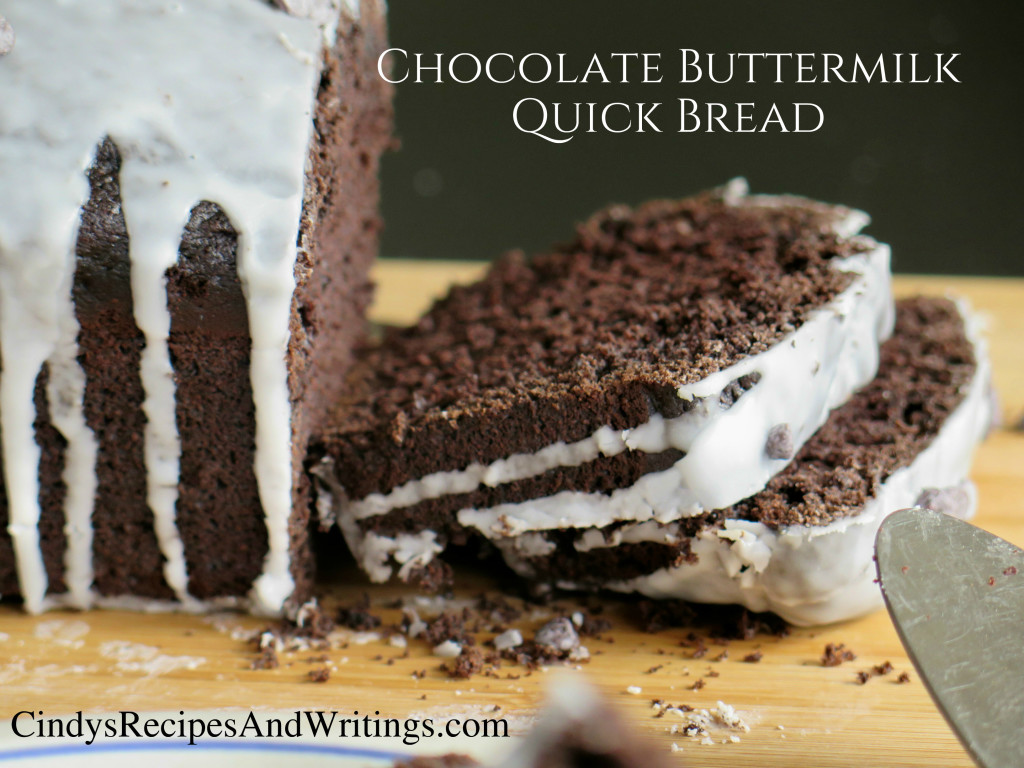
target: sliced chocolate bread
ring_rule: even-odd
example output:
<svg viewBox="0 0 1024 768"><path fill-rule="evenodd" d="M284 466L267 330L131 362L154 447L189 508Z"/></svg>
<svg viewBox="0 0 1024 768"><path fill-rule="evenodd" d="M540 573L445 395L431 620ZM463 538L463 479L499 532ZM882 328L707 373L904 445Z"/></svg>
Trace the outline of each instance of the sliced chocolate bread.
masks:
<svg viewBox="0 0 1024 768"><path fill-rule="evenodd" d="M986 432L991 418L988 363L970 319L949 299L918 299L898 302L895 335L882 346L879 375L838 409L762 492L728 508L668 523L653 521L530 533L495 541L511 565L524 576L570 588L605 588L701 602L740 603L755 611L771 610L795 624L819 624L850 618L877 608L881 603L872 561L874 536L884 516L898 509L921 504L967 518L973 513L975 496L967 475L975 447Z"/></svg>
<svg viewBox="0 0 1024 768"><path fill-rule="evenodd" d="M573 242L528 261L515 253L498 262L478 284L454 289L413 327L393 331L365 358L359 393L340 406L315 473L321 480L320 510L337 518L360 563L375 580L388 579L396 563L406 578L468 532L494 538L564 527L601 527L628 520L669 522L736 503L761 489L837 406L876 374L879 343L892 329L888 247L857 234L868 218L859 212L793 197L750 196L742 180L686 200L607 209L580 226Z"/></svg>

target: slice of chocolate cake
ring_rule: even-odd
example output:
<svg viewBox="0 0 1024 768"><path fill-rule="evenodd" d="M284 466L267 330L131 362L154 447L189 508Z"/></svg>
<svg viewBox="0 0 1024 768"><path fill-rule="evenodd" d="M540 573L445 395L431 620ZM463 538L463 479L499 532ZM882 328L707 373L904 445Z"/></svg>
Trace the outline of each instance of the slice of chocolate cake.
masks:
<svg viewBox="0 0 1024 768"><path fill-rule="evenodd" d="M309 592L312 564L309 542L309 483L302 469L307 447L341 389L370 296L367 272L377 247L377 160L390 135L390 94L374 70L385 41L383 1L197 0L11 0L2 7L17 43L0 62L0 174L7 182L0 191L0 420L3 472L0 500L0 593L21 596L30 612L58 604L196 608L246 599L254 610L273 613Z"/></svg>
<svg viewBox="0 0 1024 768"><path fill-rule="evenodd" d="M971 320L949 299L911 299L897 304L896 333L882 348L879 375L833 413L827 422L799 451L794 462L773 477L764 491L729 508L665 524L652 521L527 534L495 541L513 568L530 578L570 588L606 588L702 602L741 603L755 611L771 610L795 624L821 624L853 617L881 606L872 559L874 538L883 517L898 509L921 504L966 518L973 514L975 495L967 475L975 447L987 432L991 414L988 361Z"/></svg>
<svg viewBox="0 0 1024 768"><path fill-rule="evenodd" d="M322 480L321 509L337 516L348 541L371 578L384 581L398 564L405 578L469 531L492 538L566 527L607 526L624 520L669 522L733 504L761 489L837 406L876 374L879 341L890 333L892 320L888 248L856 233L867 221L865 214L793 197L749 196L742 180L680 202L653 202L638 208L612 207L582 225L572 243L528 261L515 254L502 259L478 284L454 289L412 328L392 331L368 357L358 392L340 407L316 474Z"/></svg>

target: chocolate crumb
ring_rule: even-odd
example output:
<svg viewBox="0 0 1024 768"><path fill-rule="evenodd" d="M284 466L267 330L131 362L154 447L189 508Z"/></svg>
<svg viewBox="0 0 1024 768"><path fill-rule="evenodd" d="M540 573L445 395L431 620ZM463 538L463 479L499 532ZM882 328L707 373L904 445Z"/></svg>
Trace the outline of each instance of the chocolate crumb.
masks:
<svg viewBox="0 0 1024 768"><path fill-rule="evenodd" d="M320 683L326 683L330 678L330 669L326 667L322 667L314 670L309 670L308 675L309 682Z"/></svg>
<svg viewBox="0 0 1024 768"><path fill-rule="evenodd" d="M856 673L856 682L861 685L866 684L871 677L869 673L865 671L860 671Z"/></svg>
<svg viewBox="0 0 1024 768"><path fill-rule="evenodd" d="M439 594L451 588L454 583L454 572L450 565L441 560L435 559L425 565L412 568L405 581L418 587L423 591L429 594Z"/></svg>
<svg viewBox="0 0 1024 768"><path fill-rule="evenodd" d="M258 670L277 669L280 665L276 650L272 647L265 647L262 651L250 664L250 669Z"/></svg>
<svg viewBox="0 0 1024 768"><path fill-rule="evenodd" d="M828 643L825 647L824 652L821 658L821 665L828 667L838 666L844 662L855 660L857 655L851 650L846 648L845 644L841 644Z"/></svg>
<svg viewBox="0 0 1024 768"><path fill-rule="evenodd" d="M540 646L549 648L559 651L571 651L579 646L579 636L571 620L563 616L549 621L536 632L534 640Z"/></svg>
<svg viewBox="0 0 1024 768"><path fill-rule="evenodd" d="M888 674L892 672L894 668L890 661L887 660L881 664L873 667L873 671L875 675L882 676Z"/></svg>
<svg viewBox="0 0 1024 768"><path fill-rule="evenodd" d="M898 684L905 684L910 682L911 680L910 676L908 672L904 671L899 674L895 681Z"/></svg>
<svg viewBox="0 0 1024 768"><path fill-rule="evenodd" d="M788 460L793 458L795 454L795 446L791 428L786 424L780 424L771 428L768 435L765 446L765 452L768 457L772 459Z"/></svg>
<svg viewBox="0 0 1024 768"><path fill-rule="evenodd" d="M724 650L720 653L711 659L712 661L719 662L727 660L729 655L728 650Z"/></svg>
<svg viewBox="0 0 1024 768"><path fill-rule="evenodd" d="M660 670L664 668L664 664L660 664L653 666L646 670L644 674L653 674Z"/></svg>
<svg viewBox="0 0 1024 768"><path fill-rule="evenodd" d="M370 604L369 595L364 593L363 597L350 606L339 609L337 621L342 626L355 631L370 631L380 626L382 622L381 618L369 612Z"/></svg>
<svg viewBox="0 0 1024 768"><path fill-rule="evenodd" d="M468 647L463 649L461 653L450 665L445 663L442 667L450 678L467 679L476 673L481 672L489 661L495 661L496 657L487 658L480 649L473 647Z"/></svg>
<svg viewBox="0 0 1024 768"><path fill-rule="evenodd" d="M0 56L5 56L13 50L15 43L15 36L13 28L10 24L4 17L0 16Z"/></svg>
<svg viewBox="0 0 1024 768"><path fill-rule="evenodd" d="M756 663L760 662L763 657L763 653L760 651L755 651L751 653L744 656L743 661L746 663Z"/></svg>
<svg viewBox="0 0 1024 768"><path fill-rule="evenodd" d="M423 633L423 637L432 648L449 640L457 643L462 646L470 646L475 644L475 639L469 632L466 625L471 617L467 608L461 614L448 610L444 611L436 618L428 624L427 628Z"/></svg>
<svg viewBox="0 0 1024 768"><path fill-rule="evenodd" d="M689 690L696 691L700 690L706 686L706 682L703 678L699 678L689 686Z"/></svg>
<svg viewBox="0 0 1024 768"><path fill-rule="evenodd" d="M698 659L702 658L707 654L708 650L707 646L700 642L696 648L693 652L691 656L692 659Z"/></svg>

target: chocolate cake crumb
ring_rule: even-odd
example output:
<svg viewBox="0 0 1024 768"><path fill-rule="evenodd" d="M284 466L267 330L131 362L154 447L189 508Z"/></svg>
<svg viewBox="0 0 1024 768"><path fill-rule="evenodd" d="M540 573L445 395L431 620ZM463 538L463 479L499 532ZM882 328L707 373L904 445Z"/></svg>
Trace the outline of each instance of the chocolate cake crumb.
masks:
<svg viewBox="0 0 1024 768"><path fill-rule="evenodd" d="M821 665L828 667L838 666L844 662L851 661L856 659L856 655L851 649L847 649L844 644L828 643L825 647L824 652L821 658Z"/></svg>
<svg viewBox="0 0 1024 768"><path fill-rule="evenodd" d="M792 459L795 454L795 446L791 428L786 424L780 424L771 428L768 435L765 446L765 452L768 457L772 459L784 460Z"/></svg>
<svg viewBox="0 0 1024 768"><path fill-rule="evenodd" d="M467 679L483 670L487 662L492 664L496 661L496 657L487 657L480 649L473 647L467 647L462 650L461 654L450 663L442 666L449 677L459 679Z"/></svg>
<svg viewBox="0 0 1024 768"><path fill-rule="evenodd" d="M339 608L337 621L342 626L355 631L372 631L381 625L382 621L380 617L370 612L370 599L368 594L364 593L363 597L350 606Z"/></svg>
<svg viewBox="0 0 1024 768"><path fill-rule="evenodd" d="M321 667L309 671L307 676L310 682L317 683L326 683L330 678L331 673L329 667Z"/></svg>
<svg viewBox="0 0 1024 768"><path fill-rule="evenodd" d="M324 639L335 629L335 623L320 606L315 598L303 604L296 613L294 621L296 632L315 639Z"/></svg>
<svg viewBox="0 0 1024 768"><path fill-rule="evenodd" d="M689 686L689 689L693 691L698 691L702 689L706 686L706 682L703 678L699 678Z"/></svg>
<svg viewBox="0 0 1024 768"><path fill-rule="evenodd" d="M434 559L425 565L412 568L406 581L418 587L424 592L430 594L438 594L450 589L454 583L454 573L450 565L439 559Z"/></svg>
<svg viewBox="0 0 1024 768"><path fill-rule="evenodd" d="M905 684L910 682L911 680L909 673L903 670L898 676L895 681L898 684Z"/></svg>
<svg viewBox="0 0 1024 768"><path fill-rule="evenodd" d="M761 374L757 371L743 376L733 381L724 388L720 396L719 401L723 408L728 409L746 392L761 380Z"/></svg>
<svg viewBox="0 0 1024 768"><path fill-rule="evenodd" d="M743 662L748 663L757 663L761 661L763 657L763 653L760 651L755 651L743 657Z"/></svg>
<svg viewBox="0 0 1024 768"><path fill-rule="evenodd" d="M464 647L475 645L475 639L469 632L466 625L470 617L468 610L464 610L461 614L450 610L446 610L433 620L429 622L423 633L423 638L432 647L436 647L447 641L452 641Z"/></svg>
<svg viewBox="0 0 1024 768"><path fill-rule="evenodd" d="M857 673L856 679L859 684L864 685L871 677L878 676L883 676L891 673L895 669L889 660L887 660L881 664L875 665L869 670L864 670Z"/></svg>
<svg viewBox="0 0 1024 768"><path fill-rule="evenodd" d="M10 24L4 17L0 16L0 57L5 56L13 50L16 38L13 28Z"/></svg>
<svg viewBox="0 0 1024 768"><path fill-rule="evenodd" d="M552 619L535 632L534 641L540 646L566 652L571 651L579 647L580 641L579 635L570 619L563 617Z"/></svg>
<svg viewBox="0 0 1024 768"><path fill-rule="evenodd" d="M255 670L262 670L277 669L280 665L278 655L275 649L271 646L263 649L260 653L250 664L250 669Z"/></svg>
<svg viewBox="0 0 1024 768"><path fill-rule="evenodd" d="M536 670L542 666L569 661L577 663L584 663L588 661L588 657L578 655L579 651L583 651L583 646L567 651L562 651L550 646L541 645L532 639L516 647L501 651L500 657L524 667L529 671Z"/></svg>

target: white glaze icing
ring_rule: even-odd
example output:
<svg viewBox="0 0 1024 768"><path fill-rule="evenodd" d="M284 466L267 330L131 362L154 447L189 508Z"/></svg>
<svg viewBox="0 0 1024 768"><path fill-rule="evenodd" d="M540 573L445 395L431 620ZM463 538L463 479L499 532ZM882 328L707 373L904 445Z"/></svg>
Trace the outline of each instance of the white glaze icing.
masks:
<svg viewBox="0 0 1024 768"><path fill-rule="evenodd" d="M637 592L656 598L672 598L711 603L739 603L755 611L773 611L795 625L812 625L836 622L868 613L881 605L881 595L874 581L873 548L876 532L883 518L897 509L913 506L924 488L945 487L965 482L975 447L985 435L991 418L990 367L977 320L961 305L967 319L968 334L975 345L978 367L962 402L946 420L935 439L909 465L895 471L857 515L822 526L788 526L775 531L758 522L729 520L723 530L703 531L690 544L697 561L605 586L616 591ZM581 551L633 541L678 541L676 526L648 522L624 527L608 540L597 530L586 531L575 547ZM536 541L512 539L496 541L510 565L525 576L533 574L527 560L537 549ZM975 498L972 484L966 484L971 500L968 517L973 513ZM572 589L580 585L562 581L559 586Z"/></svg>
<svg viewBox="0 0 1024 768"><path fill-rule="evenodd" d="M387 493L375 493L343 505L339 514L360 520L445 495L470 492L480 485L493 486L532 477L554 468L578 466L602 456L615 456L628 448L653 453L674 449L687 453L671 470L646 476L635 487L610 495L567 492L545 500L459 511L459 522L490 535L505 536L529 530L607 524L615 521L650 518L668 520L730 505L763 488L768 479L788 462L769 458L763 451L768 434L775 425L789 424L797 448L823 423L828 413L874 376L878 362L878 346L891 332L893 319L888 246L873 244L871 250L836 262L836 268L856 274L852 284L831 303L815 312L796 330L765 352L750 356L695 383L679 387L677 395L687 401L702 399L698 407L670 420L657 415L634 429L617 431L605 426L575 444L555 443L535 453L513 455L486 465L477 462L461 470L437 472L408 482ZM791 197L742 196L739 186L725 197L746 205L770 206L803 204L833 212L836 231L852 237L868 220L864 213L837 209ZM727 410L717 400L723 389L736 379L753 372L761 373L761 380Z"/></svg>
<svg viewBox="0 0 1024 768"><path fill-rule="evenodd" d="M136 323L147 341L140 370L145 393L148 502L166 564L165 576L182 608L193 609L182 543L175 522L179 454L172 372L167 347L169 328L164 272L177 261L178 243L192 207L202 199L219 203L238 232L238 271L247 304L252 344L251 377L256 416L256 475L271 546L250 598L256 611L278 612L292 590L287 529L291 506L291 417L285 358L313 103L324 35L333 33L333 25L288 16L254 0L6 0L3 11L18 33L18 45L0 64L0 176L19 181L0 192L0 346L4 360L0 388L4 470L21 591L28 611L45 609L47 582L39 547L38 448L35 442L33 392L39 369L49 361L52 421L67 439L67 602L85 608L91 601L91 512L95 488L95 441L82 416L83 373L75 360L78 329L70 299L79 211L89 195L85 175L99 141L108 135L120 149L123 210L130 238L131 280ZM334 24L341 4L332 3Z"/></svg>

